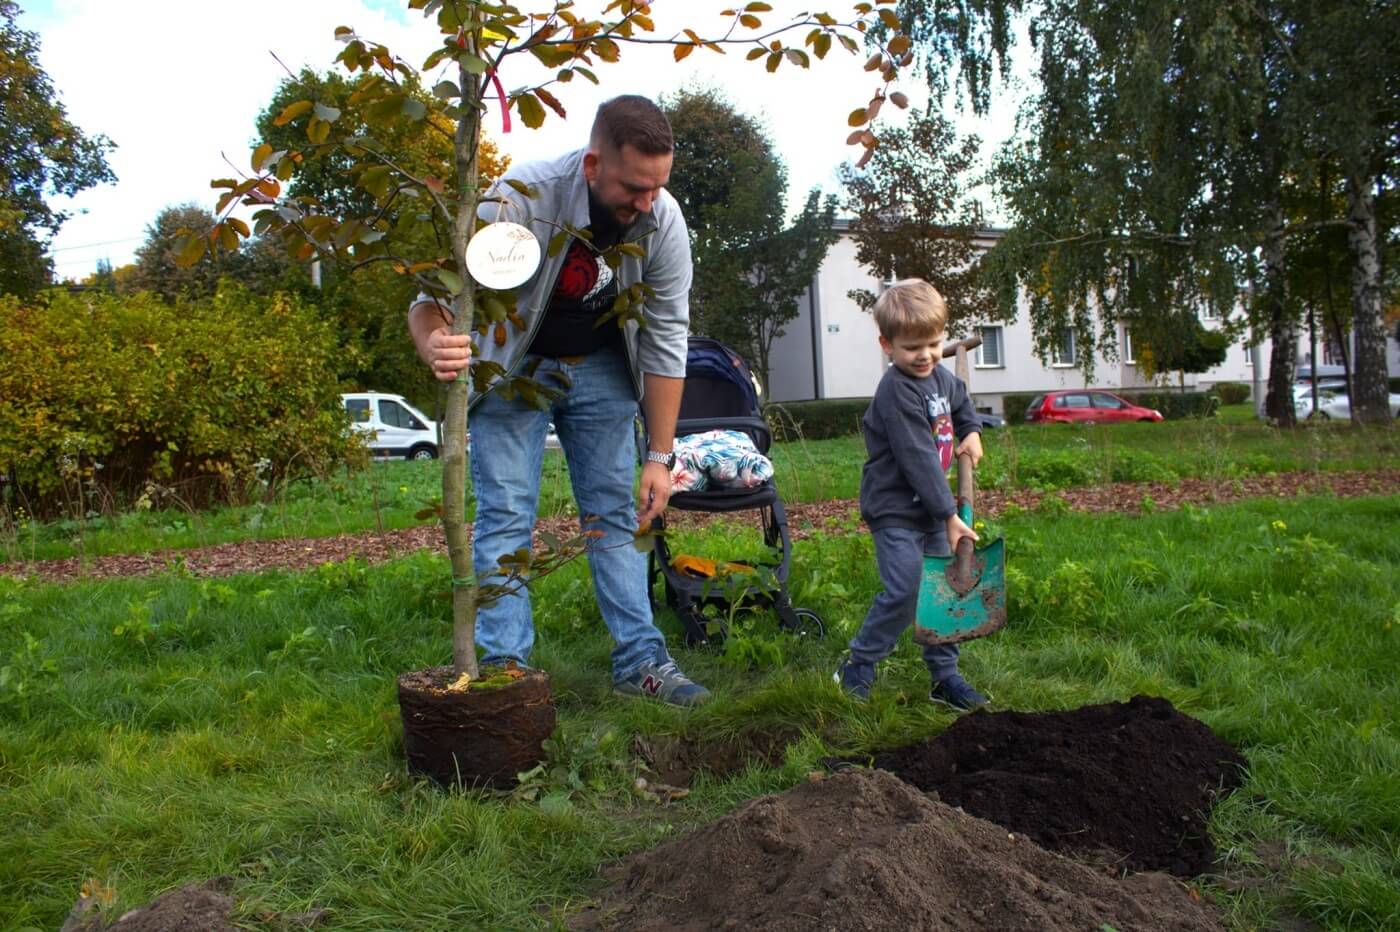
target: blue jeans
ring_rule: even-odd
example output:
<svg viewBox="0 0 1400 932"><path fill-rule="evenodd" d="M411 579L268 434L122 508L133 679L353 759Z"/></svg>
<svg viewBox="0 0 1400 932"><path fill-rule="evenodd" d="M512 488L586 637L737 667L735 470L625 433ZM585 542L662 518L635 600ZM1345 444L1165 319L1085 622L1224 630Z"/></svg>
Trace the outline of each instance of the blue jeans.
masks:
<svg viewBox="0 0 1400 932"><path fill-rule="evenodd" d="M924 555L945 556L949 554L946 529L941 526L929 533L894 526L873 531L879 576L883 589L875 598L859 631L849 643L851 658L856 663L874 665L892 653L902 632L914 623ZM922 646L923 658L935 683L957 672L959 649L957 644Z"/></svg>
<svg viewBox="0 0 1400 932"><path fill-rule="evenodd" d="M622 679L647 662L666 659L664 637L655 625L649 596L646 557L632 545L636 519L634 487L637 460L636 421L639 408L627 361L619 350L602 350L571 362L545 357L540 358L534 379L561 388L548 374L554 370L568 377L567 394L548 411L540 411L518 398L508 401L493 391L483 398L470 415L471 475L477 504L473 546L473 567L483 584L498 569L498 557L530 546L538 505L542 463L549 420L553 420L565 455L580 519L595 517L584 526L604 534L588 543L588 559L599 608L616 645L611 654L614 680ZM528 587L483 609L478 613L476 639L487 662L509 659L527 662L535 639Z"/></svg>

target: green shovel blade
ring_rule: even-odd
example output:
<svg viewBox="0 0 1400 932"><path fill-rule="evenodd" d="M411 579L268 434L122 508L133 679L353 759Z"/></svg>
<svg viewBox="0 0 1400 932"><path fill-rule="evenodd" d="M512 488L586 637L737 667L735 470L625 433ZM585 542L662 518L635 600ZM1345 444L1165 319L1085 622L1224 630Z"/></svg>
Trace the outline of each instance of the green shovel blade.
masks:
<svg viewBox="0 0 1400 932"><path fill-rule="evenodd" d="M959 642L989 635L1006 623L1005 573L1005 547L1003 538L998 538L974 550L971 586L958 585L957 573L949 573L955 562L955 556L925 556L916 612L915 638L920 644L933 645Z"/></svg>

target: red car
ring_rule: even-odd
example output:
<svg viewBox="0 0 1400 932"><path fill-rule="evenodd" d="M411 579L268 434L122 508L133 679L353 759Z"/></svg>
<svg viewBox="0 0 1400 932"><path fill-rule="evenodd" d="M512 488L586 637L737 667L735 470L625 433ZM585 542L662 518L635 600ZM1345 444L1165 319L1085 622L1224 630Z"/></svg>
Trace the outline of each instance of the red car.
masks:
<svg viewBox="0 0 1400 932"><path fill-rule="evenodd" d="M1025 419L1028 423L1109 423L1127 421L1161 421L1164 417L1157 410L1138 406L1111 392L1094 389L1052 391L1036 396L1028 406Z"/></svg>

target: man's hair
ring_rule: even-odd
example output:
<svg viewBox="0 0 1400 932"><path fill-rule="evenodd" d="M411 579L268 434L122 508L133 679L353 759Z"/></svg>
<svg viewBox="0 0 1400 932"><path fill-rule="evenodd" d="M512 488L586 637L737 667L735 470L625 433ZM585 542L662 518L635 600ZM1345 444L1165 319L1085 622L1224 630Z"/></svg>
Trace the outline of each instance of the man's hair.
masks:
<svg viewBox="0 0 1400 932"><path fill-rule="evenodd" d="M640 95L622 95L606 101L598 107L589 141L594 148L618 151L624 145L630 145L644 155L664 155L674 151L674 138L670 124L664 113L654 102Z"/></svg>
<svg viewBox="0 0 1400 932"><path fill-rule="evenodd" d="M887 288L876 301L873 312L880 334L888 340L904 337L920 337L931 336L946 329L948 315L945 301L933 286L921 279L906 279L897 282Z"/></svg>

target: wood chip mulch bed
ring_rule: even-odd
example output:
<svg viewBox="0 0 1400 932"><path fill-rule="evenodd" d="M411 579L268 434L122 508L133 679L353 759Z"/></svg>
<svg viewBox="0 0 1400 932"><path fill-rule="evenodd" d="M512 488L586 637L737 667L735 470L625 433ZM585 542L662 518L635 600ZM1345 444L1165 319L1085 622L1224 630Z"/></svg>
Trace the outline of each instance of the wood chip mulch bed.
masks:
<svg viewBox="0 0 1400 932"><path fill-rule="evenodd" d="M147 575L178 569L204 578L275 569L300 570L356 557L374 564L424 549L446 551L441 528L433 524L403 530L349 534L323 538L250 540L192 549L43 561L0 563L0 573L34 578L47 583ZM1205 506L1255 498L1286 498L1301 495L1331 494L1340 497L1400 494L1400 469L1365 472L1294 472L1218 480L1184 479L1173 482L1121 483L1043 493L1023 490L979 492L977 502L978 516L995 517L1009 505L1033 512L1047 495L1060 497L1071 511L1088 513L1139 512L1149 500L1155 510L1172 510L1187 504ZM840 500L806 504L788 503L785 508L792 537L799 540L815 532L864 532L855 500ZM756 510L720 515L674 511L667 513L673 527L697 527L715 520L757 520ZM542 519L538 527L563 538L577 527L572 517Z"/></svg>

